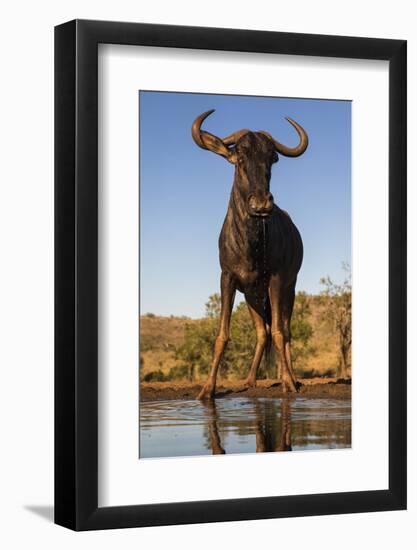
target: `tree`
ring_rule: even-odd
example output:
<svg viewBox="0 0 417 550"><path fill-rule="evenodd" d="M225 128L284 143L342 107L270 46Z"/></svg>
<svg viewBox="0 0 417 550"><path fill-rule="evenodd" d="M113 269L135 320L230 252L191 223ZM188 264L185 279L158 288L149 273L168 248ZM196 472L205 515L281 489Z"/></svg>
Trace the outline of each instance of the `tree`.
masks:
<svg viewBox="0 0 417 550"><path fill-rule="evenodd" d="M292 341L291 350L291 357L295 370L303 359L304 360L309 356L315 354L316 350L310 343L313 333L313 329L309 319L311 315L310 302L309 296L304 292L298 292L296 296L291 324Z"/></svg>
<svg viewBox="0 0 417 550"><path fill-rule="evenodd" d="M351 319L352 315L351 284L351 279L350 266L347 264L343 264L345 275L344 281L339 285L333 282L329 276L321 279L320 283L325 287L321 294L327 299L324 300L325 310L325 315L332 325L334 330L337 332L340 358L339 369L340 378L348 378L348 370L352 339Z"/></svg>
<svg viewBox="0 0 417 550"><path fill-rule="evenodd" d="M224 354L224 358L223 372L236 374L241 378L246 377L252 360L256 342L256 335L252 320L245 302L240 302L232 315L230 329L230 339Z"/></svg>
<svg viewBox="0 0 417 550"><path fill-rule="evenodd" d="M176 351L176 357L189 366L188 378L191 382L195 377L197 370L199 374L207 374L210 367L212 355L213 344L216 334L216 328L217 324L215 320L211 318L205 318L185 324L184 342Z"/></svg>
<svg viewBox="0 0 417 550"><path fill-rule="evenodd" d="M210 296L206 305L206 313L205 318L185 324L184 342L176 351L176 357L184 361L188 368L188 380L193 381L196 375L196 370L200 374L207 374L211 364L213 345L216 335L221 304L220 299L220 295L217 293Z"/></svg>
<svg viewBox="0 0 417 550"><path fill-rule="evenodd" d="M206 310L205 315L206 317L218 319L220 317L221 305L221 297L219 293L215 293L215 294L210 295L208 301L205 305Z"/></svg>

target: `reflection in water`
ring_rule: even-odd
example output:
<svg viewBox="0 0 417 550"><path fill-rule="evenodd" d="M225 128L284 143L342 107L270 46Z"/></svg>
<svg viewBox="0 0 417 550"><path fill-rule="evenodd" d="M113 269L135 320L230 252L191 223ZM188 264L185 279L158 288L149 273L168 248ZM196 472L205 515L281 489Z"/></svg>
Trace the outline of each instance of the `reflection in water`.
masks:
<svg viewBox="0 0 417 550"><path fill-rule="evenodd" d="M255 402L255 424L256 452L287 451L291 451L291 407L289 399L282 399L281 404L281 426L278 425L278 417L274 417L274 422L272 422L264 403ZM213 454L225 454L226 452L221 445L221 441L217 424L218 416L215 400L210 400L203 402L207 412L207 423L209 434L210 444Z"/></svg>
<svg viewBox="0 0 417 550"><path fill-rule="evenodd" d="M142 403L140 409L140 458L160 457L263 452L275 452L297 450L347 448L351 447L351 404L349 400L332 399L290 398L281 399L259 398L227 398L202 403L197 401L159 401Z"/></svg>
<svg viewBox="0 0 417 550"><path fill-rule="evenodd" d="M260 413L260 405L257 404L258 410L258 419L256 429L256 452L287 451L291 451L291 407L289 399L286 398L281 400L281 424L280 429L277 424L275 425L270 422L268 415L264 411Z"/></svg>
<svg viewBox="0 0 417 550"><path fill-rule="evenodd" d="M225 451L221 444L217 423L217 419L218 417L217 412L216 405L214 400L204 401L203 404L206 407L208 420L207 423L210 441L210 446L212 450L213 454L225 454Z"/></svg>

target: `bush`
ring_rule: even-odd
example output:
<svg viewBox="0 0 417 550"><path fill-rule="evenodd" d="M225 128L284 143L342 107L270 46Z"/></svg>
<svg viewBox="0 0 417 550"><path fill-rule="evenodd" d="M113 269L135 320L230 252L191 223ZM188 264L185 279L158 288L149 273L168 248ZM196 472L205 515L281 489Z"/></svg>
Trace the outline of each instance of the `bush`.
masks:
<svg viewBox="0 0 417 550"><path fill-rule="evenodd" d="M295 370L297 375L301 378L307 379L314 378L324 378L335 377L336 373L335 369L331 368L327 368L326 370L320 371L314 368L305 370L299 370L296 368Z"/></svg>
<svg viewBox="0 0 417 550"><path fill-rule="evenodd" d="M173 367L169 369L168 378L171 380L186 380L193 381L193 368L185 364L181 364L183 365L178 365Z"/></svg>
<svg viewBox="0 0 417 550"><path fill-rule="evenodd" d="M145 376L144 374L143 380L146 382L160 382L165 381L168 379L167 378L162 371L162 370L158 369L160 370L152 371L148 372Z"/></svg>

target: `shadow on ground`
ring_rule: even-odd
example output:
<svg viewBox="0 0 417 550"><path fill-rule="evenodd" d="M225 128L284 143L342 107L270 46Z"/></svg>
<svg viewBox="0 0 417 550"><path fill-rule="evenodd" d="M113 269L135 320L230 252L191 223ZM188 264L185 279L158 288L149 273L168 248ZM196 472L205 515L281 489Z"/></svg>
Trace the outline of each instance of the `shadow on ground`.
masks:
<svg viewBox="0 0 417 550"><path fill-rule="evenodd" d="M52 523L54 520L54 507L51 505L25 505L24 508L28 511L46 520L47 521Z"/></svg>

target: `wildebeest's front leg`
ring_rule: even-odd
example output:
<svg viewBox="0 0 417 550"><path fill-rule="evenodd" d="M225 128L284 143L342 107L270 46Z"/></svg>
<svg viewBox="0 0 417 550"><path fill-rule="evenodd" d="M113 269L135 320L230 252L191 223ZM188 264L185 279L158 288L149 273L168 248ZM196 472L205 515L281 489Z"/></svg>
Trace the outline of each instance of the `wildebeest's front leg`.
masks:
<svg viewBox="0 0 417 550"><path fill-rule="evenodd" d="M270 281L269 292L271 308L271 335L273 343L280 356L282 367L282 382L284 392L288 391L295 392L297 391L295 378L287 361L287 355L285 352L285 346L284 331L282 313L283 304L282 303L282 282L279 275L272 275Z"/></svg>
<svg viewBox="0 0 417 550"><path fill-rule="evenodd" d="M216 338L214 349L213 359L208 379L198 396L198 399L211 399L214 395L218 368L225 348L229 338L230 321L234 300L236 287L234 278L229 272L222 272L221 277L221 305L220 322L218 334Z"/></svg>

